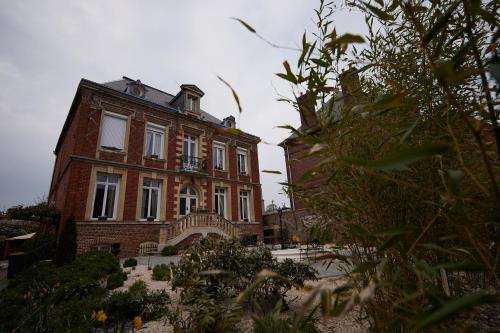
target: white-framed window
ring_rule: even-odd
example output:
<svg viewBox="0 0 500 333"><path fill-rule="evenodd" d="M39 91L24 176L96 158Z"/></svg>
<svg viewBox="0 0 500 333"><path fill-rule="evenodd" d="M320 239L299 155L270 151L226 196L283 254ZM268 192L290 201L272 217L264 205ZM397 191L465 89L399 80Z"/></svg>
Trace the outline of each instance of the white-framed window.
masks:
<svg viewBox="0 0 500 333"><path fill-rule="evenodd" d="M180 192L179 209L179 213L182 217L191 213L193 209L196 209L198 204L198 197L197 193L194 188L187 186L183 187Z"/></svg>
<svg viewBox="0 0 500 333"><path fill-rule="evenodd" d="M92 219L98 219L102 220L111 219L116 219L116 215L118 198L120 180L120 176L116 175L97 174L94 198L92 212Z"/></svg>
<svg viewBox="0 0 500 333"><path fill-rule="evenodd" d="M224 188L217 188L219 187L215 188L214 200L215 206L215 210L218 214L224 218L227 218L226 207L226 189Z"/></svg>
<svg viewBox="0 0 500 333"><path fill-rule="evenodd" d="M151 157L156 158L163 159L164 142L164 138L165 128L161 126L152 124L148 124L146 130L146 145L145 149L147 157Z"/></svg>
<svg viewBox="0 0 500 333"><path fill-rule="evenodd" d="M193 112L197 110L197 106L198 98L194 96L188 95L187 100L187 110L189 111L193 111Z"/></svg>
<svg viewBox="0 0 500 333"><path fill-rule="evenodd" d="M225 147L224 143L214 142L213 149L213 157L214 169L219 170L224 170L225 168Z"/></svg>
<svg viewBox="0 0 500 333"><path fill-rule="evenodd" d="M106 112L104 115L101 133L100 146L103 148L113 150L120 151L124 150L125 142L125 137L127 121L127 117L122 115Z"/></svg>
<svg viewBox="0 0 500 333"><path fill-rule="evenodd" d="M240 220L243 221L248 222L249 220L249 192L247 191L240 191Z"/></svg>
<svg viewBox="0 0 500 333"><path fill-rule="evenodd" d="M198 142L197 137L190 135L184 135L183 148L183 154L182 159L183 165L183 169L198 169L200 165L198 158L197 159L198 153Z"/></svg>
<svg viewBox="0 0 500 333"><path fill-rule="evenodd" d="M161 192L160 190L161 186L161 182L157 180L148 179L144 179L143 182L142 203L141 208L141 218L144 220L152 220L158 221L160 214L159 215L160 203Z"/></svg>
<svg viewBox="0 0 500 333"><path fill-rule="evenodd" d="M248 160L247 155L247 151L243 149L238 149L237 152L237 157L238 173L242 175L244 175L248 174L248 170L247 166Z"/></svg>

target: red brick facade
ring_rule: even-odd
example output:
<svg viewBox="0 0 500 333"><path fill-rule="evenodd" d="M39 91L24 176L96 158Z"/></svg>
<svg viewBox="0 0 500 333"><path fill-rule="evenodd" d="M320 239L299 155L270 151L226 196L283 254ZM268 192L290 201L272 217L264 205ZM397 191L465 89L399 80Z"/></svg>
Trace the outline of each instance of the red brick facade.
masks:
<svg viewBox="0 0 500 333"><path fill-rule="evenodd" d="M258 239L262 240L262 199L259 172L257 144L261 139L245 133L236 136L224 130L213 121L206 121L203 114L180 112L174 107L177 100L182 100L183 89L176 97L154 90L172 99L172 106L156 104L94 82L82 80L79 86L55 151L56 158L49 196L49 200L62 210L62 222L72 215L77 220L78 248L80 252L102 244L120 244L121 255L126 256L137 254L140 243L148 241L158 242L159 225L173 223L180 217L179 194L183 186L192 186L198 190L198 206L213 211L214 191L215 186L227 188L226 205L230 207L227 218L240 226L241 235L257 235ZM101 221L92 218L92 210L96 186L96 173L115 174L121 178L117 198L116 219ZM119 114L126 119L126 133L123 151L111 151L100 146L103 115L109 113ZM142 192L142 182L145 177L161 180L160 218L155 222L139 221ZM185 133L197 137L199 156L206 167L202 172L191 172L182 168L183 142ZM165 128L163 159L145 157L146 126L151 123ZM213 141L224 142L226 146L225 164L226 170L213 170ZM239 192L242 188L250 193L250 222L240 222ZM237 147L244 148L248 153L248 176L239 175L237 169ZM151 91L155 88L145 86Z"/></svg>

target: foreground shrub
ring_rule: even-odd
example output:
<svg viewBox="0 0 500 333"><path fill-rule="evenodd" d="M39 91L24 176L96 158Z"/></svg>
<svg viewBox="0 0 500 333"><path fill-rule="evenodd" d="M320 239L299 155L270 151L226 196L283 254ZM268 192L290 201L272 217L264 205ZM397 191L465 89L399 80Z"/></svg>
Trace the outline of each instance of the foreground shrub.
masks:
<svg viewBox="0 0 500 333"><path fill-rule="evenodd" d="M183 317L175 311L171 311L169 319L173 325L183 332L237 332L236 328L241 316L242 306L251 308L253 302L259 303L267 309L272 309L277 302L282 302L288 290L295 284L303 287L305 280L316 279L316 272L307 265L297 264L291 261L280 263L272 256L269 250L262 247L250 250L242 246L239 242L232 240L217 240L203 239L192 244L187 250L177 266L165 267L172 270L172 289L182 288L181 297L181 303L187 314ZM259 282L246 302L239 304L235 299L255 280ZM261 279L256 276L263 270L267 270L283 274L278 278Z"/></svg>
<svg viewBox="0 0 500 333"><path fill-rule="evenodd" d="M163 248L161 252L162 256L168 256L177 255L178 253L178 248L176 246L168 245Z"/></svg>
<svg viewBox="0 0 500 333"><path fill-rule="evenodd" d="M0 220L0 235L7 237L5 238L15 237L35 232L37 232L39 228L39 223L30 221L18 221Z"/></svg>
<svg viewBox="0 0 500 333"><path fill-rule="evenodd" d="M123 272L119 272L108 275L106 287L110 290L123 286L124 282L127 278L127 274Z"/></svg>
<svg viewBox="0 0 500 333"><path fill-rule="evenodd" d="M172 269L169 265L163 264L159 265L156 265L153 269L152 275L152 279L158 281L166 281L170 280L172 273Z"/></svg>
<svg viewBox="0 0 500 333"><path fill-rule="evenodd" d="M0 331L11 331L15 329L22 332L47 332L90 331L93 324L90 318L91 311L99 308L106 298L107 292L101 285L100 281L107 278L110 274L120 273L121 271L118 260L110 253L93 251L77 256L72 263L59 267L50 262L40 262L36 263L10 281L7 287L0 292Z"/></svg>
<svg viewBox="0 0 500 333"><path fill-rule="evenodd" d="M137 266L138 263L136 259L134 258L129 258L125 260L123 264L123 267L133 267Z"/></svg>

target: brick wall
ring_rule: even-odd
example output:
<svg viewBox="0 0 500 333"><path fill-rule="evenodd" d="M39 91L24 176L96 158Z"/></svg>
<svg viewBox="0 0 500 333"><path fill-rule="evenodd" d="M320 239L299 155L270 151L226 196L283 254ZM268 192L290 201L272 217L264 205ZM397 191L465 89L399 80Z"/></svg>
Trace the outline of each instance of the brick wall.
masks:
<svg viewBox="0 0 500 333"><path fill-rule="evenodd" d="M100 244L107 244L120 243L120 257L129 257L138 255L140 244L144 242L158 242L159 238L159 234L160 224L142 223L128 223L124 222L120 223L96 222L91 223L85 222L77 223L77 231L78 235L77 242L77 252L81 253L89 250L93 247Z"/></svg>

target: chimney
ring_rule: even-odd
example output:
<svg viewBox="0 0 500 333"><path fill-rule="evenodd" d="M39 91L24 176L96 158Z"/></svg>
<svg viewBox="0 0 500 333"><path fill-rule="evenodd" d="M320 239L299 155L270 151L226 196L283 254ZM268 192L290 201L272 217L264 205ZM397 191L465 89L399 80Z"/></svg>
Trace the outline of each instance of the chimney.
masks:
<svg viewBox="0 0 500 333"><path fill-rule="evenodd" d="M235 120L234 116L230 116L223 119L222 124L224 127L231 128L235 128Z"/></svg>
<svg viewBox="0 0 500 333"><path fill-rule="evenodd" d="M297 98L297 102L300 115L301 122L301 126L304 131L311 129L317 126L318 122L317 116L315 110L315 103L316 101L313 95L308 92L305 93Z"/></svg>
<svg viewBox="0 0 500 333"><path fill-rule="evenodd" d="M364 95L362 90L358 72L355 67L350 67L350 68L342 72L339 76L340 85L342 90L342 94L347 97L344 98L346 108L351 108L353 105L358 104Z"/></svg>

